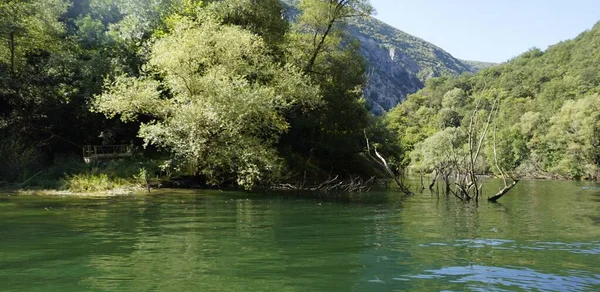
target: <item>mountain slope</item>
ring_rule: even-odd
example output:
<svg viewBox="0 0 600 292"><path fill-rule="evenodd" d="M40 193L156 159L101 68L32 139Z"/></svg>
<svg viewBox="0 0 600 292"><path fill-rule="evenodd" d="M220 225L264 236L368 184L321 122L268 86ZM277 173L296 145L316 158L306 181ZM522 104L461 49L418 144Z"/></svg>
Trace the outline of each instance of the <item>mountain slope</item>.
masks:
<svg viewBox="0 0 600 292"><path fill-rule="evenodd" d="M445 75L451 75L456 76L466 72L473 73L490 66L490 64L481 62L463 61L454 57L440 48L419 38L406 33L387 24L373 17L353 18L344 26L350 37L357 39L361 42L361 50L369 67L367 73L368 83L365 89L364 93L372 112L379 115L385 113L406 98L408 94L414 93L423 87L426 80L430 78ZM291 20L300 12L297 8L298 0L282 0L286 8L286 13Z"/></svg>
<svg viewBox="0 0 600 292"><path fill-rule="evenodd" d="M490 62L486 62L467 60L459 60L470 67L472 71L476 71L477 72L488 68L499 64L497 63Z"/></svg>
<svg viewBox="0 0 600 292"><path fill-rule="evenodd" d="M362 50L364 56L369 65L368 76L368 84L364 91L374 113L380 114L394 107L408 95L421 89L428 78L444 75L459 75L465 72L477 72L473 67L458 59L436 46L421 39L408 34L372 17L368 18L358 18L351 20L347 27L349 33L361 42Z"/></svg>

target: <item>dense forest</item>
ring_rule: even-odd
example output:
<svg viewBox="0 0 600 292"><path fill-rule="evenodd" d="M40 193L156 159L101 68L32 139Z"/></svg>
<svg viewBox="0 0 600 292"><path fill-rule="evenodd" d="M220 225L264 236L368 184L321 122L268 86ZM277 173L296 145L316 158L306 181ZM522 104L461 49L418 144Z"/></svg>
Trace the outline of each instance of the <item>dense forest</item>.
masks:
<svg viewBox="0 0 600 292"><path fill-rule="evenodd" d="M193 176L206 185L232 185L251 188L282 180L311 177L319 178L337 174L350 175L366 175L372 173L362 153L365 131L378 137L392 137L368 112L361 90L365 82L366 65L358 50L358 43L342 31L346 19L371 15L372 7L365 0L335 1L305 0L298 4L299 13L293 22L282 16L284 5L277 0L254 1L248 0L203 1L181 0L79 0L28 0L24 1L3 1L0 8L0 35L3 41L0 47L0 157L0 182L15 183L54 180L59 177L77 177L78 173L100 172L96 167L81 166L81 152L84 145L129 144L143 157L139 166L123 176L163 174Z"/></svg>
<svg viewBox="0 0 600 292"><path fill-rule="evenodd" d="M129 180L146 182L150 177L190 177L203 186L233 186L248 189L267 187L274 184L326 180L332 177L366 178L387 173L394 176L410 171L423 174L450 174L473 149L473 140L479 140L476 157L471 153L473 175L489 173L577 179L600 179L600 80L599 25L571 41L563 42L543 52L535 48L508 62L477 73L428 79L425 87L381 119L371 114L363 94L370 66L361 53L360 43L348 33L347 25L374 12L367 0L297 0L295 17L285 17L286 6L278 0L233 0L207 1L185 0L11 0L0 2L0 185L62 187L74 190L94 189L81 181L95 180L109 189ZM81 156L83 145L129 144L135 156L123 162L85 165Z"/></svg>
<svg viewBox="0 0 600 292"><path fill-rule="evenodd" d="M484 70L474 75L463 75L458 78L435 78L428 81L424 89L412 95L385 117L388 127L396 131L399 144L410 154L405 157L404 164L414 171L430 173L444 169L457 153L468 148L467 129L475 112L485 118L490 111L495 111L486 135L486 143L477 162L478 173L499 173L494 157L498 158L502 170L507 170L517 175L544 178L590 179L595 180L600 178L600 69L600 24L596 24L591 30L582 33L574 39L556 44L544 51L534 48L507 62Z"/></svg>

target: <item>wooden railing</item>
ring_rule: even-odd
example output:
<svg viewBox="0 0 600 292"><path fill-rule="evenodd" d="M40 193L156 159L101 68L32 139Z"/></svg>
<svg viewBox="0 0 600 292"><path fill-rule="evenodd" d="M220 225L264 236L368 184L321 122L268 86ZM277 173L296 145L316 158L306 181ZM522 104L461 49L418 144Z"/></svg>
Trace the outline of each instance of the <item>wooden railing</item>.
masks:
<svg viewBox="0 0 600 292"><path fill-rule="evenodd" d="M83 154L84 160L88 163L95 160L104 159L119 158L132 156L131 145L85 145L83 148Z"/></svg>

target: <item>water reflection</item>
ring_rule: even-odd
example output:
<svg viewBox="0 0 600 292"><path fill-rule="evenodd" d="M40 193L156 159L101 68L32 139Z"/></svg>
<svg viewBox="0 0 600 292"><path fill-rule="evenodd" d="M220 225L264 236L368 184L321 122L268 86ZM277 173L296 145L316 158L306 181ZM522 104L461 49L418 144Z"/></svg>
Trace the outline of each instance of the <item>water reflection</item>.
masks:
<svg viewBox="0 0 600 292"><path fill-rule="evenodd" d="M531 182L523 181L499 204L465 204L452 198L432 196L427 194L410 197L384 192L333 198L262 195L221 192L180 193L174 192L138 197L87 199L0 196L0 290L15 291L259 291L388 291L395 290L418 291L489 291L526 290L566 291L600 290L600 228L592 218L598 218L600 207L596 193L569 182Z"/></svg>

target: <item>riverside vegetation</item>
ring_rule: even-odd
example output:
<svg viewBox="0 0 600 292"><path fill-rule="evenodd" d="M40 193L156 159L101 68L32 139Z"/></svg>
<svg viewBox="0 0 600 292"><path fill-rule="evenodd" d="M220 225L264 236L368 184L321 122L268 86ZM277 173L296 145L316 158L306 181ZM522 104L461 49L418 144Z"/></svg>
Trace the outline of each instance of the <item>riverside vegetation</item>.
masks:
<svg viewBox="0 0 600 292"><path fill-rule="evenodd" d="M600 24L571 41L562 42L544 51L533 49L510 61L472 74L431 78L424 73L425 87L383 117L373 117L363 94L371 67L363 58L359 41L348 34L359 20L375 12L367 0L329 0L277 1L224 0L220 1L164 0L150 2L139 0L38 0L5 1L0 6L0 158L0 181L3 186L20 187L66 188L75 191L100 191L128 185L148 185L157 177L189 177L203 186L232 186L250 190L283 184L296 185L309 181L331 181L331 177L364 178L389 174L395 178L408 172L430 175L445 182L445 189L462 200L479 199L481 174L495 174L504 178L506 192L523 176L597 180L600 176L600 85L599 64ZM86 165L78 161L83 144L129 144L137 147L139 156L131 161ZM401 180L396 180L403 191L409 192ZM452 59L453 66L468 68ZM295 13L289 13L290 2L294 4Z"/></svg>

